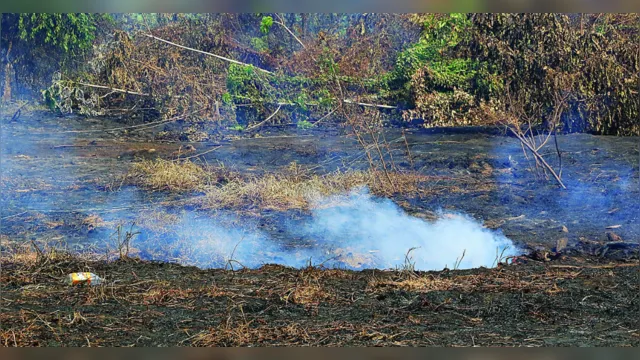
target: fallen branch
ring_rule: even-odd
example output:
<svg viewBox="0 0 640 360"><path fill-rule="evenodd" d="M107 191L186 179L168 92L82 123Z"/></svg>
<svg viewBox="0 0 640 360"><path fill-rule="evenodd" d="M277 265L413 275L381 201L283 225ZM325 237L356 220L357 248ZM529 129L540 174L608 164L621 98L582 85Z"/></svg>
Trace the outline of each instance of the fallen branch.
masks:
<svg viewBox="0 0 640 360"><path fill-rule="evenodd" d="M262 126L263 125L276 115L276 114L280 109L282 105L279 105L278 107L268 118L261 122L253 126L247 128L245 131L249 131L257 128Z"/></svg>
<svg viewBox="0 0 640 360"><path fill-rule="evenodd" d="M90 84L78 82L75 82L79 85L96 88L103 89L111 90L114 92L118 92L128 94L144 96L150 96L149 94L132 91L122 89L114 88L106 86Z"/></svg>
<svg viewBox="0 0 640 360"><path fill-rule="evenodd" d="M188 157L172 160L173 162L186 160L201 156L216 150L220 148L222 146L218 146L213 148L198 154L193 155Z"/></svg>
<svg viewBox="0 0 640 360"><path fill-rule="evenodd" d="M274 74L267 70L256 67L252 65L218 55L211 53L192 48L177 44L172 42L155 36L150 34L143 34L143 35L168 44L184 49L192 51L210 56L229 62L245 66L253 66L258 70L270 74Z"/></svg>
<svg viewBox="0 0 640 360"><path fill-rule="evenodd" d="M337 110L338 108L336 107L331 111L315 122L314 121L313 126L318 126L316 125L322 121L327 118Z"/></svg>
<svg viewBox="0 0 640 360"><path fill-rule="evenodd" d="M389 109L396 109L399 107L389 105L368 103L356 102L348 99L344 99L343 102L347 104L356 105L367 107L373 107ZM299 106L299 104L292 102L270 101L266 99L259 99L260 103L265 103L278 105L285 106ZM306 102L305 105L308 106L320 106L320 103L314 102ZM249 97L239 96L237 95L233 98L244 99L252 99ZM238 104L235 106L252 106L252 103L247 103L245 104Z"/></svg>
<svg viewBox="0 0 640 360"><path fill-rule="evenodd" d="M384 105L380 104L363 103L359 102L355 102L351 100L345 99L344 98L343 102L349 104L353 104L368 107L373 107L391 109L397 109L397 106Z"/></svg>

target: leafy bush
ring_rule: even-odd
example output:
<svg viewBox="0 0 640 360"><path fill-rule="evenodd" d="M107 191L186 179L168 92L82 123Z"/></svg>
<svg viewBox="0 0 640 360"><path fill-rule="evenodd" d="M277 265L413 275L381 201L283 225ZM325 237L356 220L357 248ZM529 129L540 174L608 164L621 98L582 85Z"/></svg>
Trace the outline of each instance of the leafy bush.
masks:
<svg viewBox="0 0 640 360"><path fill-rule="evenodd" d="M306 119L304 120L298 121L296 124L297 128L304 130L305 130L309 129L313 127L313 124L307 120Z"/></svg>
<svg viewBox="0 0 640 360"><path fill-rule="evenodd" d="M5 73L2 77L5 81L5 97L11 97L11 88L21 93L38 93L49 84L52 75L56 72L81 70L85 66L85 61L78 61L79 57L90 55L96 37L110 31L113 27L112 17L105 14L67 13L5 13L1 15L2 30L0 34L0 45L3 65L0 69ZM10 79L19 79L18 83L12 84Z"/></svg>

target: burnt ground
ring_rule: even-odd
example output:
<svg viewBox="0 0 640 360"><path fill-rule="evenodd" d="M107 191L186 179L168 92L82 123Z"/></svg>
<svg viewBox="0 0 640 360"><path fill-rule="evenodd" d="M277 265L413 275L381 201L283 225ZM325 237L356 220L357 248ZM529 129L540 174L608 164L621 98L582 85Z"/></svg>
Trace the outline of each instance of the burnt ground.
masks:
<svg viewBox="0 0 640 360"><path fill-rule="evenodd" d="M128 261L85 263L61 260L30 268L24 268L10 261L3 262L0 342L4 346L471 346L640 346L639 316L640 298L638 263L603 263L589 258L569 263L563 262L526 264L495 269L481 269L423 273L305 269L297 270L274 266L239 271L205 270L175 264ZM113 275L118 281L95 287L70 287L59 283L59 278L80 268Z"/></svg>
<svg viewBox="0 0 640 360"><path fill-rule="evenodd" d="M151 204L171 210L175 200L197 196L146 192L124 186L116 181L136 158L171 158L186 142L158 141L150 130L104 132L123 124L77 118L60 119L34 113L13 123L2 122L2 272L1 339L3 345L140 345L434 345L611 346L638 345L638 242L640 238L640 186L638 182L638 139L595 136L584 134L558 136L566 191L549 181L537 179L517 140L484 129L408 130L409 158L400 131L391 129L386 134L399 167L418 171L434 179L417 196L393 196L393 200L413 215L442 209L467 213L531 251L525 262L500 268L421 273L391 271L297 270L274 266L242 271L205 270L173 264L142 261L95 262L38 255L36 263L27 265L7 253L8 243L28 244L32 241L65 244L76 250L96 245L114 231L110 221L129 221ZM339 130L298 130L294 128L266 128L253 138L229 131L208 142L191 143L199 153L221 146L199 158L208 163L220 162L243 173L275 172L294 161L318 174L339 169L364 169L368 165L358 144ZM294 211L272 211L239 215L255 218L278 239L293 241L281 225L301 213ZM93 288L71 288L59 283L66 273L86 270L108 275L109 285ZM568 247L558 254L553 251L558 239L566 239ZM543 150L553 164L555 148L550 143ZM86 220L94 215L106 220L103 226Z"/></svg>

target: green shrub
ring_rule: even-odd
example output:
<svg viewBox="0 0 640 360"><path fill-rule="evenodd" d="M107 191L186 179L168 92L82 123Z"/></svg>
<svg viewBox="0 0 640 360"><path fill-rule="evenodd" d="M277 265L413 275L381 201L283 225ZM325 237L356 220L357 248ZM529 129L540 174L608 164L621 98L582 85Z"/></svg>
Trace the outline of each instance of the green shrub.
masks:
<svg viewBox="0 0 640 360"><path fill-rule="evenodd" d="M309 129L313 127L313 124L307 120L302 120L297 122L297 128L304 130L305 130Z"/></svg>

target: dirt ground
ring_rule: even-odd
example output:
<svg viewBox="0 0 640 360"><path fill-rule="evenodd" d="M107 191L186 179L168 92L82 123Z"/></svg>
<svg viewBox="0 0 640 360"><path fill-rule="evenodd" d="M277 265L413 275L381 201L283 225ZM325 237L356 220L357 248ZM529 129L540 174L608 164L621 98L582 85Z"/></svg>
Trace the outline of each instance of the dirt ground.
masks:
<svg viewBox="0 0 640 360"><path fill-rule="evenodd" d="M189 143L156 139L151 131L103 131L125 125L106 121L25 114L18 122L2 121L1 244L0 343L4 346L227 346L303 345L332 346L636 346L640 345L638 244L640 239L640 193L637 138L599 137L585 134L558 136L563 155L563 177L568 189L562 190L553 182L537 179L517 140L487 129L408 130L406 145L399 129L385 132L400 168L415 170L434 179L418 196L395 195L392 200L414 216L443 209L468 213L489 228L498 229L529 253L516 264L497 268L431 272L318 269L291 269L276 265L237 271L218 269L205 270L170 263L145 260L96 261L68 255L52 256L32 253L28 262L9 251L11 244L63 243L76 252L97 245L113 232L112 221L130 221L151 205L169 212L182 210L171 204L199 195L147 192L125 186L116 180L139 158L170 158L187 145L194 145L199 162L222 163L246 174L280 170L294 161L315 173L366 168L368 162L356 141L338 130L298 130L294 128L266 128L257 136L242 136L232 131L212 135L209 142ZM292 243L297 242L282 224L303 212L267 211L240 215L255 220L276 239ZM77 271L93 271L108 278L107 285L95 287L70 287L60 283L66 274ZM552 160L554 149L549 145L542 150ZM566 241L566 248L557 253L557 241Z"/></svg>

